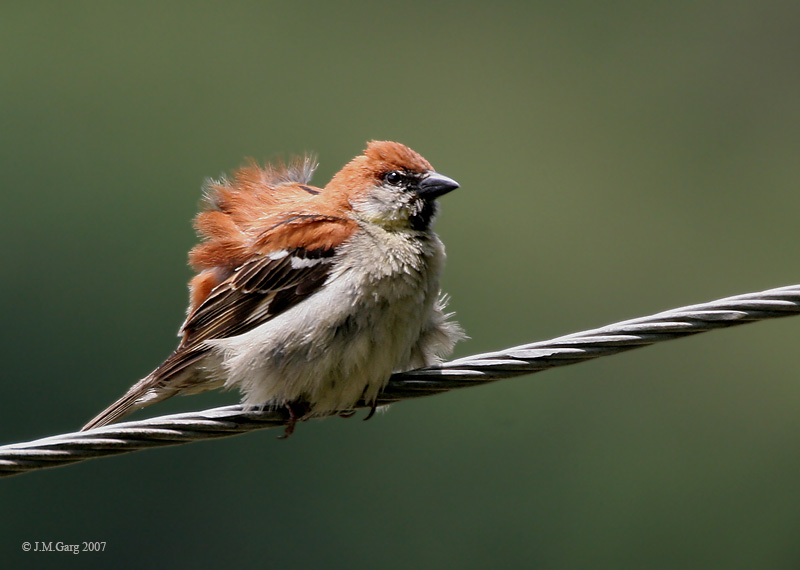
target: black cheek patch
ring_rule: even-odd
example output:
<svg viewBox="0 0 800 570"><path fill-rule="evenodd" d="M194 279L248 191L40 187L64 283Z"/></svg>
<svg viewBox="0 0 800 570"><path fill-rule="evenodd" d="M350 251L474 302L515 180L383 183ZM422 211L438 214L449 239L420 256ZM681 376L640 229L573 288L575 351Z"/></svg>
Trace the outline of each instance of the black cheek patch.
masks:
<svg viewBox="0 0 800 570"><path fill-rule="evenodd" d="M435 214L437 209L435 201L429 201L420 199L417 203L417 212L412 215L409 219L411 226L414 230L423 231L428 229Z"/></svg>

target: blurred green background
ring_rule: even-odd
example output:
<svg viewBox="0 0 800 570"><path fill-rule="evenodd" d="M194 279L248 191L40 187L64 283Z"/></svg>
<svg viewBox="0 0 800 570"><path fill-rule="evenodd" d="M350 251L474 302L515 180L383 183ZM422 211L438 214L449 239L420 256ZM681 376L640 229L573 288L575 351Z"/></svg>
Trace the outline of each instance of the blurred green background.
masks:
<svg viewBox="0 0 800 570"><path fill-rule="evenodd" d="M161 361L173 349L186 302L186 252L196 242L191 226L204 178L228 172L249 156L261 160L313 150L321 160L315 182L321 185L372 138L404 141L463 187L445 198L437 229L449 248L444 286L471 340L457 347L459 356L552 337L691 303L799 282L798 253L800 198L800 3L767 1L547 2L137 2L4 2L0 13L0 259L1 443L10 443L75 430ZM543 374L397 405L368 423L336 419L304 423L288 442L276 441L274 431L81 463L0 481L0 551L10 567L118 567L242 564L286 568L800 568L800 318L721 331ZM107 541L104 554L23 554L22 541ZM167 401L134 417L210 407L238 401L232 392Z"/></svg>

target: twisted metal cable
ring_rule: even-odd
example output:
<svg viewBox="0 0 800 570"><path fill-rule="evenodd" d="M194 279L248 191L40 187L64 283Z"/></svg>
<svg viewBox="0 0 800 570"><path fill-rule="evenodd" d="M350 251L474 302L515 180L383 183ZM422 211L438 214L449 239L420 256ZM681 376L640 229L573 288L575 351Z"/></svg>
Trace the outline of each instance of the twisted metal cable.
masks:
<svg viewBox="0 0 800 570"><path fill-rule="evenodd" d="M553 339L462 358L431 367L394 374L378 399L379 406L407 399L436 394L458 388L478 385L504 378L528 374L613 354L662 341L760 320L800 314L800 284L755 293L751 293L671 310ZM0 476L5 477L43 468L60 466L93 458L208 439L226 437L255 430L287 425L290 419L287 410L246 411L239 404L196 412L176 414L100 427L88 431L58 435L29 442L0 446ZM368 407L362 400L358 407Z"/></svg>

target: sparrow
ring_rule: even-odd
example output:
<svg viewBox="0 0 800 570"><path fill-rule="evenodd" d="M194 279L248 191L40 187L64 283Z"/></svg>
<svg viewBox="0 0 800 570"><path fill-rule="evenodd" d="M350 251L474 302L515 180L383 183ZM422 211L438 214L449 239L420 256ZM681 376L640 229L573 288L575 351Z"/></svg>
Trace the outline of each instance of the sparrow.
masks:
<svg viewBox="0 0 800 570"><path fill-rule="evenodd" d="M252 160L229 177L207 182L203 209L194 220L201 242L190 251L189 262L198 273L191 279L187 316L179 331L180 344L164 362L85 426L83 431L115 422L132 412L178 394L193 394L216 388L239 389L245 409L287 408L290 418L284 437L292 433L296 420L336 413L349 416L360 399L373 406L392 373L436 364L452 352L455 343L466 335L445 311L447 300L440 292L439 280L445 260L444 246L432 229L439 197L459 187L456 181L435 171L425 157L397 142L371 141L361 155L348 162L323 189L309 184L317 162L309 156L262 168Z"/></svg>

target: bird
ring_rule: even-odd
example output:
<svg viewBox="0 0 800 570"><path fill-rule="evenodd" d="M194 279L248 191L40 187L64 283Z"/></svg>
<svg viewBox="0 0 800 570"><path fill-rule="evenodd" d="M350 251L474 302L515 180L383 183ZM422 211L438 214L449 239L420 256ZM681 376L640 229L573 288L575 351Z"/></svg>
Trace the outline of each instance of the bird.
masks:
<svg viewBox="0 0 800 570"><path fill-rule="evenodd" d="M296 421L337 413L348 418L359 401L367 402L373 415L378 395L393 373L436 364L450 354L466 333L445 309L449 298L441 293L439 283L445 260L445 247L432 228L440 197L459 187L457 181L437 172L425 158L404 144L388 141L369 141L363 153L350 161L322 188L310 185L317 163L311 154L262 167L252 159L231 175L206 182L202 209L193 222L201 241L189 252L189 262L196 272L190 282L187 315L179 331L179 345L164 362L83 427L83 431L116 422L136 410L178 394L187 395L218 388L240 390L244 409L287 409L289 418L283 438L293 433Z"/></svg>

